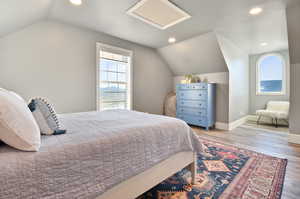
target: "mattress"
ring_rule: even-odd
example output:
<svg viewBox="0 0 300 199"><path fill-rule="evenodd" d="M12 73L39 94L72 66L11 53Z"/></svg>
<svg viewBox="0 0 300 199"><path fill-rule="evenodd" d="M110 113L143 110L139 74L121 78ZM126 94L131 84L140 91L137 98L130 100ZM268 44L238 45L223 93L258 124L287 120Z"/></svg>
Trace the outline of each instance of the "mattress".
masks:
<svg viewBox="0 0 300 199"><path fill-rule="evenodd" d="M114 110L110 111L78 113L58 115L62 125L67 131L65 135L49 136L42 136L42 144L39 152L25 152L19 151L5 145L0 145L0 199L18 199L37 198L41 199L84 198L95 198L110 188L119 183L150 168L156 164L179 152L188 151L201 151L201 145L198 139L187 124L180 120L173 118L132 111L120 110Z"/></svg>

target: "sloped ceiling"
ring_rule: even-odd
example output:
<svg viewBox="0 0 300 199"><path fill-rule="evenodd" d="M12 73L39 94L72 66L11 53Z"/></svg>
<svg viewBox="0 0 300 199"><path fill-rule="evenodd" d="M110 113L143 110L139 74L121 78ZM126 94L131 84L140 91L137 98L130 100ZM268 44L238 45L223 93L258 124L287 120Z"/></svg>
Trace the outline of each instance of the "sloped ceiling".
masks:
<svg viewBox="0 0 300 199"><path fill-rule="evenodd" d="M229 25L224 26L224 25L217 27L215 31L223 35L229 39L245 51L250 54L257 54L279 50L288 49L288 39L287 30L286 15L286 11L284 7L280 9L275 9L271 12L266 13L259 17L255 17L239 21L234 21ZM267 46L262 46L261 43L267 43Z"/></svg>
<svg viewBox="0 0 300 199"><path fill-rule="evenodd" d="M246 1L228 0L224 1L216 0L199 0L195 1L169 0L192 15L192 18L165 30L160 30L127 15L126 11L132 6L140 0L83 0L82 6L74 6L67 0L0 0L0 37L14 31L46 18L52 19L106 33L127 40L148 46L158 48L158 51L168 64L173 71L175 75L179 75L191 73L204 73L223 72L228 71L226 64L214 32L215 31L223 35L249 54L253 54L287 48L288 45L285 10L287 3L291 5L298 0L256 0ZM263 8L264 12L258 16L250 16L248 12L251 7L259 6ZM167 39L171 36L175 36L178 42L176 44L168 46ZM263 47L259 44L265 41L270 45Z"/></svg>
<svg viewBox="0 0 300 199"><path fill-rule="evenodd" d="M226 72L228 71L228 69L220 48L215 34L214 32L210 32L172 45L171 45L158 49L159 54L164 58L175 75L198 74L203 73Z"/></svg>
<svg viewBox="0 0 300 199"><path fill-rule="evenodd" d="M277 10L284 10L288 2L293 2L298 0L228 0L224 1L216 0L197 0L193 1L177 0L169 0L189 13L193 17L185 21L163 31L156 28L127 15L126 11L140 0L83 0L83 5L78 7L72 5L66 0L54 0L54 6L50 13L50 18L73 24L79 26L90 28L97 31L101 31L118 37L155 48L159 48L168 45L167 39L171 36L177 37L177 41L182 41L213 30L220 26L226 27L231 25L235 28L235 24L239 25L239 23L262 17ZM249 9L260 5L264 10L262 15L254 17L249 15ZM254 29L246 32L240 32L243 38L247 39L247 35L258 29ZM272 28L269 29L265 28L261 30L265 31L267 36L276 30ZM283 26L276 21L276 26ZM275 37L275 39L281 39L281 37Z"/></svg>
<svg viewBox="0 0 300 199"><path fill-rule="evenodd" d="M10 33L16 31L33 23L48 16L48 13L51 7L52 0L1 0L0 3L0 37Z"/></svg>
<svg viewBox="0 0 300 199"><path fill-rule="evenodd" d="M132 17L127 15L126 11L140 0L83 0L83 6L74 6L70 4L68 0L53 0L54 4L50 14L50 18L58 20L75 25L90 28L94 30L99 31L144 45L156 48L160 48L168 45L167 39L171 36L176 37L177 41L182 41L213 30L220 26L226 27L232 24L244 23L255 18L259 18L272 12L285 9L287 3L300 0L227 0L223 1L217 0L169 0L189 13L192 17L185 21L169 28L165 30L160 30ZM249 10L257 6L263 7L264 11L261 15L253 17L249 14ZM269 29L265 28L260 30L267 32L266 35L271 34L274 29ZM244 32L240 31L239 34L243 34L241 37L247 38L249 32ZM281 39L281 37L273 37L276 39Z"/></svg>
<svg viewBox="0 0 300 199"><path fill-rule="evenodd" d="M287 5L291 4L300 0L242 0L244 1L230 0L223 1L217 0L199 0L195 1L175 0L169 0L192 15L192 18L185 21L165 30L160 30L136 19L127 15L126 11L140 0L83 0L82 6L75 6L70 4L69 0L0 0L0 36L13 32L46 17L79 26L110 34L117 37L144 45L156 48L160 48L168 45L167 39L171 36L176 37L177 41L183 41L201 34L219 29L229 38L237 38L236 43L240 43L242 48L253 50L251 44L258 43L262 40L268 40L270 44L267 49L276 49L280 46L287 46L287 41L285 33L280 28L286 26L285 19L279 18ZM253 17L248 14L249 9L256 6L262 7L264 11L261 15ZM262 21L253 25L252 21ZM260 36L249 38L257 34ZM271 14L275 12L279 13L277 15ZM275 25L269 25L275 22Z"/></svg>

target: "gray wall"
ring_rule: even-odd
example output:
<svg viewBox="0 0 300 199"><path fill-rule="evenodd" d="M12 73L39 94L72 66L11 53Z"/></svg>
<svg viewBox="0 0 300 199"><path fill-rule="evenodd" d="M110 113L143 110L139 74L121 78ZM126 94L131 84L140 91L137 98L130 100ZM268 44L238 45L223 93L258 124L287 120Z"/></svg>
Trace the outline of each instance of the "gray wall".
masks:
<svg viewBox="0 0 300 199"><path fill-rule="evenodd" d="M159 52L163 58L164 58L175 75L198 74L207 73L224 72L228 72L228 69L221 51L216 37L214 33L210 31L210 33L203 34L193 38L186 40L158 49Z"/></svg>
<svg viewBox="0 0 300 199"><path fill-rule="evenodd" d="M290 60L291 66L290 87L291 91L290 100L291 104L290 113L290 132L293 134L300 134L300 85L300 31L300 27L299 23L300 15L300 2L298 5L294 5L291 7L287 8L287 20L288 28L289 44Z"/></svg>
<svg viewBox="0 0 300 199"><path fill-rule="evenodd" d="M196 75L199 76L202 80L206 79L210 82L215 83L217 84L216 105L216 121L219 122L224 123L228 123L229 119L229 113L228 115L229 109L229 73L227 72L221 72L219 73L214 73L200 74ZM184 76L175 76L174 79L174 90L176 90L176 84L180 83L184 78Z"/></svg>
<svg viewBox="0 0 300 199"><path fill-rule="evenodd" d="M133 102L135 110L161 114L163 109L163 101L167 93L172 90L173 84L172 74L167 65L160 57L154 49L145 47L104 34L52 21L42 21L10 35L0 38L0 87L13 90L19 93L27 100L32 97L37 96L47 97L54 105L58 112L71 112L90 111L96 109L96 42L100 42L109 44L132 50L134 51L133 70L134 75Z"/></svg>
<svg viewBox="0 0 300 199"><path fill-rule="evenodd" d="M229 122L235 121L249 114L249 59L248 54L236 45L222 35L217 32L217 37L227 65L229 70Z"/></svg>
<svg viewBox="0 0 300 199"><path fill-rule="evenodd" d="M287 80L286 89L286 93L287 94L278 96L270 95L256 95L256 70L257 62L262 55L269 54L269 53L260 54L256 55L250 55L250 106L250 114L255 114L256 110L265 108L268 101L272 100L279 101L287 101L289 100L290 92L290 68L289 55L289 51L287 50L281 50L283 51L269 52L272 53L276 53L281 54L284 58L286 62L287 72L286 76Z"/></svg>
<svg viewBox="0 0 300 199"><path fill-rule="evenodd" d="M180 80L184 79L183 75L190 74L198 74L202 79L207 78L211 82L217 83L217 100L216 104L217 108L217 114L216 118L217 122L228 123L229 119L229 80L229 76L228 69L221 50L216 36L214 32L209 32L168 46L158 49L158 52L167 63L175 75L174 78L174 84L180 83Z"/></svg>

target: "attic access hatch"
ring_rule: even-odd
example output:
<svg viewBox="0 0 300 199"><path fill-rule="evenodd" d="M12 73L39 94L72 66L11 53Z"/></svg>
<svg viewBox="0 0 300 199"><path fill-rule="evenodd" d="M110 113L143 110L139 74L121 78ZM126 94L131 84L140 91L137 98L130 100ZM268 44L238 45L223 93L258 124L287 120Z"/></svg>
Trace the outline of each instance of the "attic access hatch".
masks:
<svg viewBox="0 0 300 199"><path fill-rule="evenodd" d="M142 0L136 4L126 12L128 14L151 25L163 30L168 28L185 20L190 18L191 16L187 13L172 3L168 0Z"/></svg>

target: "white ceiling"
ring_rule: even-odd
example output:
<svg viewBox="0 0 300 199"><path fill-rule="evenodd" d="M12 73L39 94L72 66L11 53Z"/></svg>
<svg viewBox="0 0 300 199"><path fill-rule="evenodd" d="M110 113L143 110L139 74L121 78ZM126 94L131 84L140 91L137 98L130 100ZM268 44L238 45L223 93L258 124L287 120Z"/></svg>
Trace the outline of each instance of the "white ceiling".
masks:
<svg viewBox="0 0 300 199"><path fill-rule="evenodd" d="M158 49L158 51L161 56L168 64L172 71L175 75L196 74L200 74L222 72L228 72L228 69L226 63L216 36L213 32L203 34L193 38L183 41Z"/></svg>
<svg viewBox="0 0 300 199"><path fill-rule="evenodd" d="M178 42L216 29L224 34L229 38L233 38L235 43L250 52L257 51L253 45L265 41L269 43L268 48L280 48L277 46L287 46L286 23L284 10L287 2L295 2L299 0L228 0L224 1L216 0L170 0L190 14L192 18L165 30L160 30L132 17L127 15L126 11L135 4L139 0L83 0L83 6L74 6L69 3L69 0L28 0L24 1L16 0L1 0L0 5L0 37L37 21L46 17L79 26L107 33L121 38L148 46L158 48L168 45L167 40L170 36L176 37ZM256 6L262 6L264 10L262 15L253 17L248 14L249 9Z"/></svg>
<svg viewBox="0 0 300 199"><path fill-rule="evenodd" d="M279 8L274 10L271 12L265 13L260 16L233 22L233 23L226 26L220 26L215 29L216 32L226 37L246 52L250 54L258 54L273 51L288 49L288 35L287 31L286 10ZM268 45L260 45L265 42Z"/></svg>
<svg viewBox="0 0 300 199"><path fill-rule="evenodd" d="M0 3L0 37L7 34L29 25L41 19L45 18L48 14L51 7L52 0L1 0Z"/></svg>

